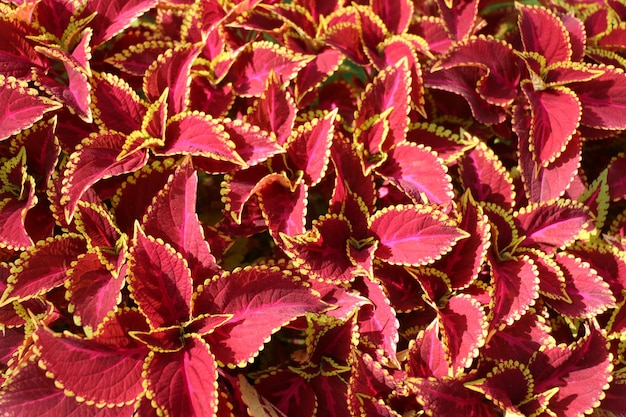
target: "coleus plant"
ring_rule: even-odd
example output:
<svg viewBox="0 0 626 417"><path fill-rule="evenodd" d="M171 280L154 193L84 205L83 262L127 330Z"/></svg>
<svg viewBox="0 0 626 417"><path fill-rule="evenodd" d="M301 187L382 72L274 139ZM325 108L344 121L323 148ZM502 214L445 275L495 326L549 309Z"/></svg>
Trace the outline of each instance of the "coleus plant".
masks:
<svg viewBox="0 0 626 417"><path fill-rule="evenodd" d="M616 0L513 2L496 0L244 1L202 0L5 0L0 2L0 235L0 408L1 416L453 416L626 416L626 159L626 3Z"/></svg>

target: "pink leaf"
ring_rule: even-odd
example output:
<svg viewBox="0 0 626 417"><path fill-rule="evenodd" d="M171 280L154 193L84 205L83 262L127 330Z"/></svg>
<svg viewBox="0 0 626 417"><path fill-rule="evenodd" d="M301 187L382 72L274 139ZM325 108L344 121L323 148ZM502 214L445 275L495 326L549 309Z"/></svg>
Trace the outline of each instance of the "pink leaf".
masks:
<svg viewBox="0 0 626 417"><path fill-rule="evenodd" d="M0 74L0 140L3 140L19 132L28 128L41 119L45 113L61 108L60 104L45 97L40 96L36 90L29 88L26 82L18 80L11 76L7 77Z"/></svg>
<svg viewBox="0 0 626 417"><path fill-rule="evenodd" d="M447 173L447 169L443 162L430 148L412 143L404 143L398 145L389 151L385 162L380 167L376 168L376 172L397 186L415 202L420 203L445 204L451 201L453 197L451 179Z"/></svg>
<svg viewBox="0 0 626 417"><path fill-rule="evenodd" d="M145 233L156 238L160 238L171 245L187 261L193 278L200 282L208 276L219 274L221 270L217 265L215 259L211 253L196 212L198 180L196 172L192 169L189 159L185 159L155 197L145 213L142 226Z"/></svg>
<svg viewBox="0 0 626 417"><path fill-rule="evenodd" d="M150 323L154 328L182 323L189 321L191 311L192 285L192 277L186 260L168 244L164 243L161 239L156 239L151 236L146 236L137 223L132 246L129 253L128 285L133 298Z"/></svg>
<svg viewBox="0 0 626 417"><path fill-rule="evenodd" d="M208 346L200 337L194 335L185 338L185 348L177 352L171 353L156 353L152 352L146 361L146 370L147 390L158 410L157 415L164 412L172 416L186 416L209 417L215 416L218 400L217 379L217 368L214 357Z"/></svg>
<svg viewBox="0 0 626 417"><path fill-rule="evenodd" d="M568 200L560 200L529 206L520 210L516 217L520 222L520 229L525 232L525 238L521 244L525 246L534 246L546 250L566 245L572 242L585 227L590 218L587 208L580 204L577 204Z"/></svg>
<svg viewBox="0 0 626 417"><path fill-rule="evenodd" d="M537 268L528 256L524 256L502 262L492 262L491 265L493 285L493 297L491 311L491 329L497 329L499 325L504 324L510 325L515 321L520 319L535 302L538 297L539 283L539 278Z"/></svg>
<svg viewBox="0 0 626 417"><path fill-rule="evenodd" d="M588 318L593 317L607 310L616 306L616 300L612 293L609 285L590 267L588 263L582 261L571 254L561 253L555 254L555 261L563 272L566 284L565 291L569 295L569 300L564 301L559 299L547 300L548 304L562 315L573 318Z"/></svg>
<svg viewBox="0 0 626 417"><path fill-rule="evenodd" d="M264 92L266 81L272 71L284 83L294 78L297 74L312 58L291 51L268 41L258 41L249 44L237 57L226 78L225 82L232 82L234 88L238 95L245 96L259 96Z"/></svg>
<svg viewBox="0 0 626 417"><path fill-rule="evenodd" d="M569 35L562 21L553 13L547 8L535 6L527 6L517 5L520 15L518 23L525 52L534 52L546 58L546 65L549 65L560 62L569 61L572 56L572 52Z"/></svg>
<svg viewBox="0 0 626 417"><path fill-rule="evenodd" d="M379 258L393 264L418 265L426 264L434 261L447 252L461 239L467 236L463 231L455 227L443 213L426 206L414 205L416 206L398 206L386 208L375 213L371 218L370 229L380 243L375 255Z"/></svg>
<svg viewBox="0 0 626 417"><path fill-rule="evenodd" d="M102 406L106 404L119 406L132 401L139 397L143 391L142 382L143 361L148 351L140 345L133 348L124 348L99 343L92 340L85 340L74 336L57 334L43 328L36 333L36 343L41 352L41 359L46 370L54 375L53 379L72 394L94 402Z"/></svg>
<svg viewBox="0 0 626 417"><path fill-rule="evenodd" d="M184 44L184 43L169 49L159 56L149 67L144 76L143 89L149 101L154 102L168 89L168 111L172 114L177 114L187 109L189 102L189 90L190 74L191 68L195 59L201 52L201 45Z"/></svg>
<svg viewBox="0 0 626 417"><path fill-rule="evenodd" d="M44 293L63 284L67 279L67 273L73 259L77 258L79 254L85 251L86 247L84 239L75 234L63 234L39 242L21 254L20 259L14 262L10 275L7 280L7 289L2 297L3 301L14 298L27 299Z"/></svg>
<svg viewBox="0 0 626 417"><path fill-rule="evenodd" d="M126 139L125 135L112 131L107 132L95 133L81 141L75 152L70 155L70 159L64 173L61 203L65 205L65 216L68 221L72 218L76 205L84 193L97 182L104 179L135 171L144 166L148 158L147 152L140 150L118 160L118 156L122 150Z"/></svg>
<svg viewBox="0 0 626 417"><path fill-rule="evenodd" d="M232 314L231 320L205 337L219 362L223 364L241 365L255 357L262 348L266 340L283 326L298 317L308 312L320 311L325 308L321 301L302 283L300 278L281 266L260 265L235 270L231 273L225 273L221 277L206 281L199 289L193 300L195 310L200 313L209 312Z"/></svg>

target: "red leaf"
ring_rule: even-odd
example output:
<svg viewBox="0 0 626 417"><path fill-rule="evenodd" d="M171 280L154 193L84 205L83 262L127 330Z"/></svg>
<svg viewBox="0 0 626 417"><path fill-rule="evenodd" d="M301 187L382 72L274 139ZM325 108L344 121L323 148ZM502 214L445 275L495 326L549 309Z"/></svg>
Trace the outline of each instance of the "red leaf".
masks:
<svg viewBox="0 0 626 417"><path fill-rule="evenodd" d="M559 415L579 415L590 412L598 403L603 396L611 377L611 355L608 350L606 338L600 330L594 328L588 331L587 335L571 346L560 345L547 349L539 354L537 359L531 364L530 368L535 378L535 391L539 392L558 387L558 389L549 401L548 409Z"/></svg>
<svg viewBox="0 0 626 417"><path fill-rule="evenodd" d="M143 89L149 101L153 102L158 100L165 90L168 89L168 110L171 114L175 115L187 109L189 102L189 84L191 67L194 61L201 51L201 45L184 44L179 44L163 53L153 62L145 73L143 83Z"/></svg>
<svg viewBox="0 0 626 417"><path fill-rule="evenodd" d="M626 106L626 76L623 71L615 68L602 66L603 74L588 82L568 84L569 86L576 94L582 106L582 113L581 124L587 126L602 129L620 130L626 128L626 118L625 114Z"/></svg>
<svg viewBox="0 0 626 417"><path fill-rule="evenodd" d="M199 336L185 337L185 348L177 352L171 353L156 353L152 352L146 361L146 376L148 397L152 399L157 408L157 414L165 413L172 416L185 416L214 417L217 410L218 400L217 379L218 375L215 359L208 346Z"/></svg>
<svg viewBox="0 0 626 417"><path fill-rule="evenodd" d="M523 82L522 88L530 103L531 111L529 145L535 160L543 166L553 163L565 149L578 127L582 111L580 102L570 89L563 87L555 87L534 92L529 82Z"/></svg>
<svg viewBox="0 0 626 417"><path fill-rule="evenodd" d="M283 245L283 250L293 258L296 264L300 265L319 279L330 280L337 282L348 282L354 278L354 273L359 270L347 253L349 244L348 240L351 235L350 224L344 216L338 215L326 215L314 222L311 230L302 235L292 236L282 235Z"/></svg>
<svg viewBox="0 0 626 417"><path fill-rule="evenodd" d="M92 101L95 108L94 113L96 122L101 120L106 128L129 134L133 131L141 128L141 122L146 114L147 110L146 105L132 88L122 79L112 74L102 73L95 73L92 79Z"/></svg>
<svg viewBox="0 0 626 417"><path fill-rule="evenodd" d="M54 333L42 327L36 334L36 343L41 352L41 360L47 372L51 373L56 384L62 387L71 394L94 402L102 407L106 404L119 406L137 399L143 391L142 382L143 361L147 353L146 349L140 346L133 348L122 348L79 338L68 334L62 335Z"/></svg>
<svg viewBox="0 0 626 417"><path fill-rule="evenodd" d="M526 121L518 121L516 116L513 127L518 137L518 149L520 168L527 198L532 203L546 202L553 199L557 199L563 195L572 182L577 172L582 158L581 153L582 148L581 135L576 133L567 143L565 148L553 162L546 165L541 161L537 161L529 144L529 133L530 123L529 116L520 116Z"/></svg>
<svg viewBox="0 0 626 417"><path fill-rule="evenodd" d="M520 223L519 229L524 231L525 238L520 245L526 246L537 247L545 251L551 251L556 248L570 244L584 229L590 219L588 211L583 205L564 199L534 205L520 209L516 216Z"/></svg>
<svg viewBox="0 0 626 417"><path fill-rule="evenodd" d="M443 0L438 0L437 4L440 14L448 32L451 36L452 40L456 41L460 41L472 34L477 22L479 8L478 4L479 0L466 0L454 2Z"/></svg>
<svg viewBox="0 0 626 417"><path fill-rule="evenodd" d="M470 367L474 358L478 356L479 350L485 342L489 325L485 312L479 302L468 295L457 295L451 297L446 305L438 310L439 328L446 358L450 366L451 374L457 376L462 375L465 369Z"/></svg>
<svg viewBox="0 0 626 417"><path fill-rule="evenodd" d="M82 140L75 152L70 155L70 159L64 173L61 202L65 207L65 215L67 222L71 220L77 203L85 192L98 181L138 170L147 162L148 156L147 152L140 150L129 155L118 161L118 156L122 150L126 139L125 135L112 131L107 132L95 133Z"/></svg>
<svg viewBox="0 0 626 417"><path fill-rule="evenodd" d="M284 233L289 236L293 236L301 234L305 232L305 227L308 196L308 186L302 181L297 182L295 186L281 174L272 174L264 178L263 185L258 188L258 201L263 214L267 221L268 227L271 234L276 240L280 240L279 234ZM274 179L269 182L270 176Z"/></svg>
<svg viewBox="0 0 626 417"><path fill-rule="evenodd" d="M266 81L273 71L284 84L294 78L297 74L312 58L291 51L268 41L257 41L249 44L236 58L224 82L232 82L234 89L239 96L260 96L265 90Z"/></svg>
<svg viewBox="0 0 626 417"><path fill-rule="evenodd" d="M185 159L168 180L147 209L142 222L142 228L146 234L159 238L172 245L173 249L180 254L188 263L192 277L200 283L208 276L212 276L221 272L206 240L196 212L198 181L197 174L192 168L189 160Z"/></svg>
<svg viewBox="0 0 626 417"><path fill-rule="evenodd" d="M460 200L458 227L469 234L468 238L460 240L449 252L433 265L449 276L451 288L456 289L464 288L471 284L477 277L482 268L485 257L490 244L491 230L488 220L481 207L472 197L467 191Z"/></svg>
<svg viewBox="0 0 626 417"><path fill-rule="evenodd" d="M157 0L133 0L129 1L123 0L115 0L111 1L105 0L97 0L88 2L86 14L97 13L89 24L94 30L94 34L93 45L97 46L105 42L129 26L141 15L157 5Z"/></svg>
<svg viewBox="0 0 626 417"><path fill-rule="evenodd" d="M467 237L466 233L454 226L443 212L437 211L427 206L416 205L388 207L375 213L370 220L370 229L380 243L375 255L379 258L393 264L400 264L417 266L433 262L442 255L450 251L453 246L461 239Z"/></svg>
<svg viewBox="0 0 626 417"><path fill-rule="evenodd" d="M302 171L305 183L309 186L314 186L319 183L324 176L327 168L330 156L330 151L334 130L334 125L337 115L336 109L323 116L322 118L316 118L298 127L297 132L294 132L285 145L286 150L289 161L289 167L295 171Z"/></svg>
<svg viewBox="0 0 626 417"><path fill-rule="evenodd" d="M72 312L75 323L90 330L96 329L111 312L115 311L122 298L121 290L124 284L124 273L120 276L111 272L102 262L99 258L99 254L95 252L89 252L78 257L77 261L72 264L72 269L68 271L69 280L66 284L67 291L66 298L69 302L68 310Z"/></svg>
<svg viewBox="0 0 626 417"><path fill-rule="evenodd" d="M494 152L484 142L479 142L476 147L462 158L459 165L461 179L465 188L471 190L472 197L481 202L490 202L498 205L504 208L510 208L514 205L515 199L515 193L512 180L507 170L503 167L502 163Z"/></svg>
<svg viewBox="0 0 626 417"><path fill-rule="evenodd" d="M405 140L409 121L408 115L410 107L409 106L411 79L407 61L402 60L394 66L390 66L379 72L372 82L368 84L361 98L353 125L357 129L364 125L371 119L388 111L389 132L384 142L375 147L369 143L365 143L366 150L373 152L375 148L385 151Z"/></svg>
<svg viewBox="0 0 626 417"><path fill-rule="evenodd" d="M15 299L27 299L44 294L48 291L63 284L67 279L67 272L73 259L86 250L86 246L83 238L75 234L63 234L39 242L21 254L19 259L15 261L11 269L11 274L7 280L7 288L2 297L2 303Z"/></svg>
<svg viewBox="0 0 626 417"><path fill-rule="evenodd" d="M274 132L277 141L280 146L284 145L291 133L293 128L296 114L296 109L293 97L286 88L281 85L279 80L275 73L271 72L267 79L265 90L262 96L258 99L248 115L248 121L253 124L268 132Z"/></svg>
<svg viewBox="0 0 626 417"><path fill-rule="evenodd" d="M491 329L497 329L499 325L504 324L510 325L515 321L520 319L535 302L538 297L539 283L540 283L537 268L528 256L523 256L507 261L490 263L494 290L491 311Z"/></svg>
<svg viewBox="0 0 626 417"><path fill-rule="evenodd" d="M240 366L253 359L262 348L266 340L282 327L296 318L309 312L318 312L324 309L324 304L302 283L300 278L281 266L258 265L235 270L231 273L224 273L221 277L206 281L199 289L193 300L194 314L206 312L232 314L231 320L205 337L209 344L219 363Z"/></svg>
<svg viewBox="0 0 626 417"><path fill-rule="evenodd" d="M70 416L74 415L83 417L132 417L134 408L132 404L114 408L89 406L84 402L80 403L74 398L65 395L64 391L56 387L53 380L47 377L44 371L37 366L35 355L22 368L7 381L0 392L0 407L6 417L47 417Z"/></svg>
<svg viewBox="0 0 626 417"><path fill-rule="evenodd" d="M376 172L398 187L416 203L444 204L450 202L453 197L451 180L447 172L447 168L442 161L430 148L412 143L404 143L396 146L388 152L387 159L380 167L376 168Z"/></svg>
<svg viewBox="0 0 626 417"><path fill-rule="evenodd" d="M570 61L572 55L572 51L569 36L564 24L558 17L547 8L536 6L525 6L520 4L516 6L520 13L518 24L525 52L534 52L546 59L546 66L559 62Z"/></svg>
<svg viewBox="0 0 626 417"><path fill-rule="evenodd" d="M151 236L146 236L137 223L132 245L129 254L128 285L133 298L150 323L154 328L168 326L186 322L189 320L191 311L192 285L192 277L186 260L168 244L164 243L161 239L156 239Z"/></svg>
<svg viewBox="0 0 626 417"><path fill-rule="evenodd" d="M612 293L609 285L590 267L588 263L582 261L571 254L561 253L555 253L555 261L563 272L565 278L566 286L565 291L568 295L570 300L565 301L557 299L551 300L545 300L548 304L562 315L573 318L590 318L602 313L610 308L616 307L616 300Z"/></svg>
<svg viewBox="0 0 626 417"><path fill-rule="evenodd" d="M61 108L61 104L44 97L40 96L36 90L29 88L27 82L18 80L12 76L6 77L0 74L0 140L3 140L19 132L28 128L41 119L45 113Z"/></svg>

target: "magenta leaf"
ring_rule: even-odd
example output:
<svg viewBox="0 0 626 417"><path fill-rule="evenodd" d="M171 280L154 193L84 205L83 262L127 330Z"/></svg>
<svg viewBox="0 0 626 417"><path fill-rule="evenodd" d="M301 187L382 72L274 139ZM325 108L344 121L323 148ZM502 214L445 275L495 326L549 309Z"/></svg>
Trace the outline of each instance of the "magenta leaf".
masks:
<svg viewBox="0 0 626 417"><path fill-rule="evenodd" d="M541 91L534 91L529 82L522 83L522 88L530 104L531 112L529 146L535 160L544 166L554 162L566 148L579 125L582 112L581 104L575 94L569 89L565 87L555 87Z"/></svg>
<svg viewBox="0 0 626 417"><path fill-rule="evenodd" d="M478 356L479 350L485 342L489 325L486 314L479 302L467 295L458 295L450 298L445 306L438 310L439 329L446 358L449 364L452 375L462 375L464 369L470 367L474 358Z"/></svg>
<svg viewBox="0 0 626 417"><path fill-rule="evenodd" d="M587 334L576 343L569 346L560 345L544 350L531 365L530 368L535 380L535 390L540 392L549 388L558 387L554 395L550 399L548 408L558 415L581 414L590 411L602 398L610 380L611 356L607 348L607 339L599 329L587 329Z"/></svg>
<svg viewBox="0 0 626 417"><path fill-rule="evenodd" d="M586 126L603 129L608 129L619 130L626 128L626 117L624 111L626 108L626 100L624 99L626 88L626 76L623 71L608 67L601 67L604 73L590 81L570 84L569 87L575 92L582 106L582 113L581 124Z"/></svg>
<svg viewBox="0 0 626 417"><path fill-rule="evenodd" d="M131 295L148 321L154 328L188 322L191 313L192 281L191 272L185 259L171 246L160 239L145 235L137 223L135 229L135 234L129 256L128 284Z"/></svg>
<svg viewBox="0 0 626 417"><path fill-rule="evenodd" d="M199 336L192 335L185 338L185 349L170 353L159 353L151 352L145 363L147 388L147 394L157 408L157 415L163 413L174 416L183 415L203 417L216 416L218 398L217 383L217 368L214 357L208 346Z"/></svg>
<svg viewBox="0 0 626 417"><path fill-rule="evenodd" d="M181 254L187 262L195 281L201 282L206 276L213 276L221 271L210 251L209 245L205 239L203 230L196 213L198 180L197 173L192 169L189 159L184 159L147 208L142 221L142 228L146 234L159 238L170 244L175 251Z"/></svg>
<svg viewBox="0 0 626 417"><path fill-rule="evenodd" d="M140 150L129 155L118 161L118 156L121 152L126 141L126 136L113 130L100 133L95 133L82 140L75 152L70 155L70 159L64 173L61 203L65 205L65 216L67 221L71 220L77 203L85 192L98 181L115 176L135 171L139 169L146 164L148 157L147 152Z"/></svg>
<svg viewBox="0 0 626 417"><path fill-rule="evenodd" d="M375 213L370 220L370 227L373 234L380 242L375 254L379 258L393 264L412 265L416 266L431 263L450 250L459 240L468 237L465 232L457 228L454 224L444 213L427 206L415 205L389 207Z"/></svg>
<svg viewBox="0 0 626 417"><path fill-rule="evenodd" d="M248 116L248 121L253 124L269 132L274 132L279 145L284 145L291 133L293 128L296 114L296 109L294 100L288 90L281 85L278 78L275 73L271 73L267 79L265 91L255 104Z"/></svg>
<svg viewBox="0 0 626 417"><path fill-rule="evenodd" d="M68 279L67 274L73 260L87 249L83 238L75 234L63 234L39 242L21 254L20 258L14 262L7 280L7 288L2 296L2 303L15 299L27 299L43 294L52 289L62 285Z"/></svg>
<svg viewBox="0 0 626 417"><path fill-rule="evenodd" d="M207 115L197 112L184 112L176 115L168 120L166 132L166 147L160 152L164 155L187 154L204 158L227 162L233 165L245 165L235 150L235 145L230 139L223 126L215 119Z"/></svg>
<svg viewBox="0 0 626 417"><path fill-rule="evenodd" d="M305 183L310 186L314 186L321 181L326 171L330 157L330 151L334 130L334 125L337 114L337 110L326 113L323 118L316 118L298 127L297 131L287 140L285 146L290 168L296 171L302 171Z"/></svg>
<svg viewBox="0 0 626 417"><path fill-rule="evenodd" d="M308 312L320 312L326 307L301 280L296 274L280 265L260 265L237 270L212 279L207 279L193 298L194 314L207 312L233 314L231 320L203 338L209 343L219 363L241 366L256 356L267 339L282 327L296 318Z"/></svg>
<svg viewBox="0 0 626 417"><path fill-rule="evenodd" d="M301 266L317 278L337 282L347 282L352 280L356 274L360 270L348 253L349 241L351 236L350 223L343 215L326 215L315 221L313 225L313 229L299 236L282 235L284 249L287 254L292 257L297 265Z"/></svg>
<svg viewBox="0 0 626 417"><path fill-rule="evenodd" d="M388 118L389 124L389 132L383 143L364 143L366 150L373 154L379 151L386 151L392 146L401 143L405 138L408 127L409 97L406 93L410 91L411 79L406 60L402 60L394 66L390 66L380 72L364 92L356 114L354 125L357 129L375 116L381 115L386 111L390 111Z"/></svg>
<svg viewBox="0 0 626 417"><path fill-rule="evenodd" d="M361 291L362 295L366 296L372 303L361 308L358 319L359 327L360 343L383 350L386 357L393 363L397 363L396 355L399 338L398 330L399 324L394 310L379 283L368 279L362 279L366 292Z"/></svg>
<svg viewBox="0 0 626 417"><path fill-rule="evenodd" d="M270 174L264 178L263 183L259 188L257 192L259 204L263 214L267 221L268 227L270 232L276 239L280 239L280 232L290 236L299 235L305 233L305 226L308 197L308 187L303 181L299 181L294 185L286 178L281 174Z"/></svg>
<svg viewBox="0 0 626 417"><path fill-rule="evenodd" d="M189 76L193 62L201 52L201 46L189 44L181 43L166 51L159 56L149 67L144 76L143 89L148 99L152 102L157 101L166 89L169 91L168 96L168 111L174 115L186 110L189 104Z"/></svg>
<svg viewBox="0 0 626 417"><path fill-rule="evenodd" d="M444 0L438 0L437 3L441 16L448 32L451 36L452 40L456 41L460 41L472 34L477 22L479 7L479 0L466 0L455 2L451 2Z"/></svg>
<svg viewBox="0 0 626 417"><path fill-rule="evenodd" d="M491 202L505 208L510 208L514 205L515 197L515 193L512 179L494 152L488 147L484 143L480 142L476 147L465 155L461 160L459 165L461 179L465 188L471 190L472 197L479 201Z"/></svg>
<svg viewBox="0 0 626 417"><path fill-rule="evenodd" d="M582 151L581 135L575 134L567 143L565 148L554 161L546 165L536 159L535 152L531 150L529 143L529 136L530 120L520 121L516 120L513 127L519 138L518 147L520 166L525 192L530 202L537 203L544 202L561 197L573 181L576 174L582 158L581 149Z"/></svg>
<svg viewBox="0 0 626 417"><path fill-rule="evenodd" d="M95 252L89 252L79 256L68 273L69 280L66 284L67 291L66 298L69 302L68 310L72 312L75 323L92 330L98 327L111 312L115 311L122 298L121 290L124 284L124 276L114 275L100 259L99 254Z"/></svg>
<svg viewBox="0 0 626 417"><path fill-rule="evenodd" d="M43 370L37 366L37 357L33 355L9 381L9 383L0 390L0 407L7 417L48 417L80 415L86 417L132 417L134 408L131 404L113 408L91 406L84 402L80 402L65 394L63 390L55 386L54 380L50 379Z"/></svg>
<svg viewBox="0 0 626 417"><path fill-rule="evenodd" d="M572 56L572 50L569 35L562 21L553 13L547 8L532 6L525 6L519 5L518 8L520 15L518 23L525 52L534 52L546 59L546 65L550 65L556 63L569 61Z"/></svg>
<svg viewBox="0 0 626 417"><path fill-rule="evenodd" d="M590 219L587 208L583 206L567 200L563 199L539 204L523 208L517 213L516 217L520 222L520 230L523 230L525 235L522 245L532 247L537 247L544 250L549 250L570 244L586 226Z"/></svg>
<svg viewBox="0 0 626 417"><path fill-rule="evenodd" d="M593 317L611 308L616 307L616 300L611 291L610 287L597 273L589 264L570 254L560 252L555 255L555 260L564 275L566 285L565 290L570 300L552 299L546 300L549 305L561 314L568 317L577 318L584 318Z"/></svg>
<svg viewBox="0 0 626 417"><path fill-rule="evenodd" d="M141 122L146 114L147 110L146 105L132 88L122 79L112 74L102 73L95 74L92 83L92 101L95 105L94 118L96 122L101 121L106 128L129 134L133 131L141 128Z"/></svg>
<svg viewBox="0 0 626 417"><path fill-rule="evenodd" d="M143 360L147 353L146 349L139 345L122 348L105 340L101 342L81 339L75 336L56 334L42 327L36 334L36 343L41 352L41 360L46 371L52 374L56 384L69 392L86 400L92 401L100 406L111 405L121 406L134 400L140 396L143 390L142 383Z"/></svg>
<svg viewBox="0 0 626 417"><path fill-rule="evenodd" d="M99 0L88 3L86 14L97 13L89 25L94 28L94 35L93 44L97 46L107 41L124 29L132 24L137 17L146 12L158 3L156 0L133 0L129 1L115 0L111 1Z"/></svg>
<svg viewBox="0 0 626 417"><path fill-rule="evenodd" d="M0 140L3 140L17 133L30 127L36 122L42 119L45 113L55 110L61 107L60 103L39 95L36 90L29 88L28 84L11 76L7 77L0 74L0 103L2 103L0 109Z"/></svg>
<svg viewBox="0 0 626 417"><path fill-rule="evenodd" d="M499 325L505 323L510 325L515 321L528 312L528 310L535 302L538 297L539 285L540 281L537 268L529 256L523 256L508 261L491 263L493 285L494 291L491 310L491 328L498 328Z"/></svg>
<svg viewBox="0 0 626 417"><path fill-rule="evenodd" d="M396 146L389 151L386 160L380 167L376 168L376 172L394 184L405 193L416 203L423 203L444 204L452 200L452 188L451 179L443 162L430 148L412 143L403 143Z"/></svg>
<svg viewBox="0 0 626 417"><path fill-rule="evenodd" d="M232 83L237 94L241 96L259 96L264 92L266 81L272 72L284 82L293 79L297 74L313 57L305 56L267 41L258 41L249 44L236 58L225 80Z"/></svg>

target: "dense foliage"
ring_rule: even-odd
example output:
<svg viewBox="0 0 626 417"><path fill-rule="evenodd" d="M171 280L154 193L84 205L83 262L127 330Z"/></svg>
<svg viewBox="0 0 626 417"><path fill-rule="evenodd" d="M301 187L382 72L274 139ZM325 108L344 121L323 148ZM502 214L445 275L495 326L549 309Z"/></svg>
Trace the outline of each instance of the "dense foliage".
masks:
<svg viewBox="0 0 626 417"><path fill-rule="evenodd" d="M548 1L530 4L487 0L234 1L211 0L1 0L0 11L0 416L174 416L474 416L626 416L626 2L619 0Z"/></svg>

